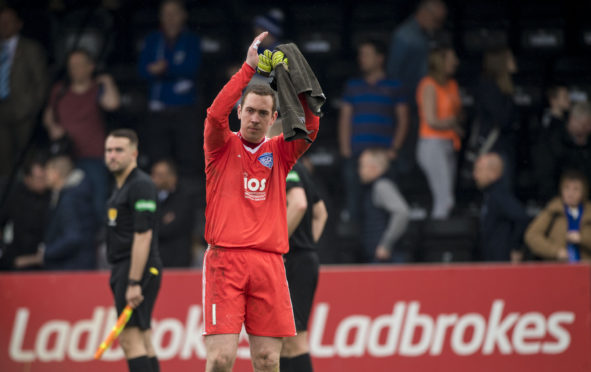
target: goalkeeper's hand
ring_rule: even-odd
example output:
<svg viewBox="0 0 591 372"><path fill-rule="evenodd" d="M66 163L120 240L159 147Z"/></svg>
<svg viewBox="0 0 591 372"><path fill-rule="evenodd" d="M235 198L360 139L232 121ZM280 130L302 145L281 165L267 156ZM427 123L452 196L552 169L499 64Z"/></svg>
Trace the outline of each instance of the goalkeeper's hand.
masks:
<svg viewBox="0 0 591 372"><path fill-rule="evenodd" d="M284 64L284 66L287 70L288 64L288 60L285 56L283 52L279 51L276 51L272 53L272 66L274 70L279 64Z"/></svg>
<svg viewBox="0 0 591 372"><path fill-rule="evenodd" d="M270 50L266 50L261 54L259 56L259 61L257 67L257 72L261 75L265 76L269 76L272 70L276 68L279 64L283 64L287 68L288 64L288 60L285 56L283 52L279 51L271 52Z"/></svg>
<svg viewBox="0 0 591 372"><path fill-rule="evenodd" d="M273 68L272 60L273 56L272 52L266 49L263 53L259 55L259 59L257 67L257 72L261 75L265 76L269 76Z"/></svg>

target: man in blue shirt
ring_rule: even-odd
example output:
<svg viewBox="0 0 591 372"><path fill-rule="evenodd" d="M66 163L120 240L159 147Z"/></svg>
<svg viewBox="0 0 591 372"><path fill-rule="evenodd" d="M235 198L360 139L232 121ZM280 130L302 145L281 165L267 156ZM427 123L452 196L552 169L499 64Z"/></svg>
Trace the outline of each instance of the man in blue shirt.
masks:
<svg viewBox="0 0 591 372"><path fill-rule="evenodd" d="M344 166L343 173L344 177L347 209L341 218L346 222L359 220L359 206L360 184L357 172L357 163L360 154L367 148L382 148L387 150L390 160L397 160L398 152L405 141L408 124L408 117L407 98L402 86L399 81L388 79L384 67L386 49L384 44L376 40L370 40L360 43L358 50L358 62L363 77L349 80L346 85L340 112L339 125L339 141L340 153L344 160Z"/></svg>
<svg viewBox="0 0 591 372"><path fill-rule="evenodd" d="M410 172L414 163L415 151L418 134L418 114L415 97L418 83L427 73L427 61L431 41L436 35L436 31L441 28L446 17L447 9L445 3L440 0L422 0L419 4L415 13L396 28L392 35L390 44L386 69L388 77L401 82L409 97L409 115L410 121L407 141L401 152L397 166L399 172Z"/></svg>
<svg viewBox="0 0 591 372"><path fill-rule="evenodd" d="M201 153L194 148L195 140L201 137L204 130L198 126L199 120L195 120L194 109L196 98L196 78L201 59L200 38L186 28L187 13L181 0L163 0L160 9L161 29L153 32L146 37L139 63L139 74L149 82L149 111L144 128L139 129L145 135L146 152L149 164L165 158L173 158L178 165L182 175L191 176L198 175L203 163L199 157Z"/></svg>
<svg viewBox="0 0 591 372"><path fill-rule="evenodd" d="M387 73L390 78L401 81L402 83L409 92L409 96L414 98L414 93L417 85L421 78L427 74L427 59L429 51L429 43L435 32L441 28L446 17L447 9L445 4L440 0L423 0L419 5L416 12L398 27L394 32L391 39L387 66Z"/></svg>

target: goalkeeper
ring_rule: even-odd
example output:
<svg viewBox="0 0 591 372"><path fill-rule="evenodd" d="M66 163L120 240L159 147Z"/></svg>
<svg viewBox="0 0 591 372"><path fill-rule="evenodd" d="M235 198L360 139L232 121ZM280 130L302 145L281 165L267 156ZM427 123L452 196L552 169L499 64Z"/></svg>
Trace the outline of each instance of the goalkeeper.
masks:
<svg viewBox="0 0 591 372"><path fill-rule="evenodd" d="M264 32L255 38L248 50L245 63L223 88L208 109L205 124L204 145L206 173L206 224L205 235L208 245L203 264L203 291L204 335L207 354L206 371L231 371L236 357L239 335L243 324L249 336L252 362L255 371L278 371L282 337L294 336L296 332L282 255L289 250L286 217L286 177L291 168L310 145L304 138L287 142L282 135L270 139L264 136L277 119L277 97L269 85L252 85L241 95L258 68L261 73L269 73L279 66L289 63L284 56L267 52L259 58L256 48L268 33ZM310 140L316 139L320 121L308 107L304 93L298 100L305 115L305 124ZM239 98L238 116L241 129L235 133L229 130L228 117Z"/></svg>

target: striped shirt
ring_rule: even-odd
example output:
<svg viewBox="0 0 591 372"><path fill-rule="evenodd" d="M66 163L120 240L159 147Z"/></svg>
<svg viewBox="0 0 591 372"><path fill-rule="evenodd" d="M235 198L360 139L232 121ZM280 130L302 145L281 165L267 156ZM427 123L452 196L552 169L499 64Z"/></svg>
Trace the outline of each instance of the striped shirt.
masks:
<svg viewBox="0 0 591 372"><path fill-rule="evenodd" d="M362 79L351 79L347 83L343 97L343 101L353 106L351 143L353 155L357 156L364 150L371 147L378 147L389 148L392 143L397 125L397 119L395 115L395 105L406 102L407 100L401 85L397 80L383 79L372 85Z"/></svg>

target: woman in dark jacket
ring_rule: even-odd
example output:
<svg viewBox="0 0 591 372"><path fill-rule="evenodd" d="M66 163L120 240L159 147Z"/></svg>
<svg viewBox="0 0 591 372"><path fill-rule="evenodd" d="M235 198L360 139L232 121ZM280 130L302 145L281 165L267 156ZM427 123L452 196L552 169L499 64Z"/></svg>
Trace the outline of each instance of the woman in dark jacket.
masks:
<svg viewBox="0 0 591 372"><path fill-rule="evenodd" d="M479 126L479 144L484 145L488 140L490 147L483 152L496 152L501 156L505 165L503 179L503 183L511 186L514 167L515 149L514 124L517 119L517 115L513 99L514 87L511 75L517 71L516 63L512 52L506 48L488 50L483 57L483 75L478 86L476 96L477 103L476 108L476 119Z"/></svg>

